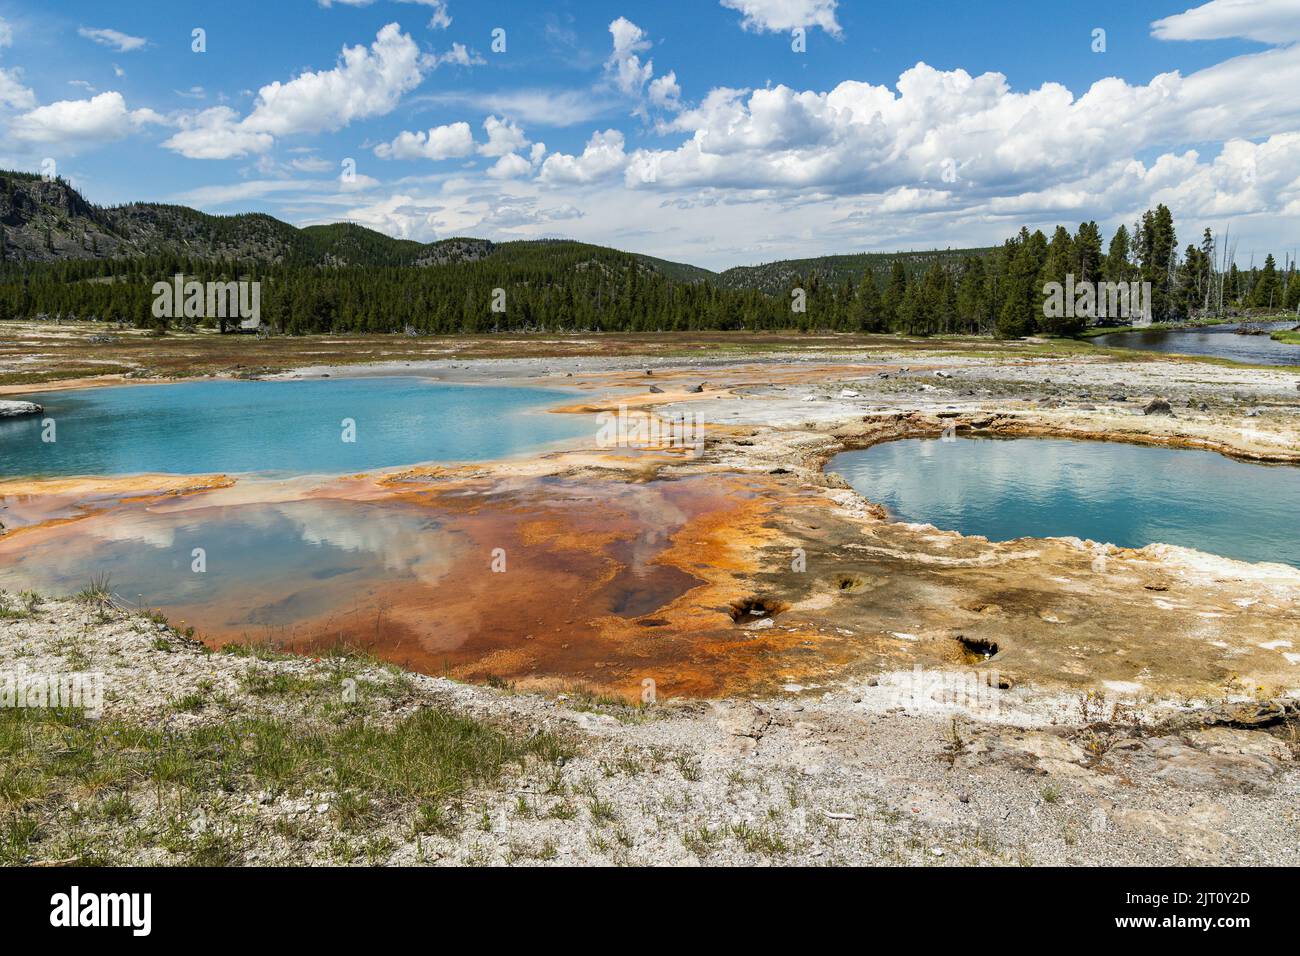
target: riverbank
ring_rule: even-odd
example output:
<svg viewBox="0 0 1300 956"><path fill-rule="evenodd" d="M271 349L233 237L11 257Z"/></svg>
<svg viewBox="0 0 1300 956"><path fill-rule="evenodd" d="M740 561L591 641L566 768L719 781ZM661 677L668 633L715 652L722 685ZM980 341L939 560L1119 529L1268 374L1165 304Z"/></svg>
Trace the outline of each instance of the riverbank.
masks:
<svg viewBox="0 0 1300 956"><path fill-rule="evenodd" d="M1086 340L1108 335L1135 332L1179 331L1220 326L1234 323L1237 319L1223 318L1213 318L1169 323L1152 323L1148 325L1104 326L1092 326L1078 333L1077 338Z"/></svg>
<svg viewBox="0 0 1300 956"><path fill-rule="evenodd" d="M1278 322L1275 318L1268 321L1220 324L1166 331L1137 330L1116 334L1097 335L1089 341L1114 353L1120 350L1141 353L1154 353L1179 356L1186 359L1207 362L1229 362L1251 366L1297 367L1300 358L1294 351L1271 337L1269 333L1292 326L1293 321Z"/></svg>
<svg viewBox="0 0 1300 956"><path fill-rule="evenodd" d="M1229 317L1216 317L1175 322L1152 323L1148 325L1104 326L1092 326L1080 332L1077 337L1085 340L1115 334L1140 332L1185 331L1239 324L1266 324L1274 322L1287 321L1289 317L1287 313L1270 313L1263 315L1240 315Z"/></svg>

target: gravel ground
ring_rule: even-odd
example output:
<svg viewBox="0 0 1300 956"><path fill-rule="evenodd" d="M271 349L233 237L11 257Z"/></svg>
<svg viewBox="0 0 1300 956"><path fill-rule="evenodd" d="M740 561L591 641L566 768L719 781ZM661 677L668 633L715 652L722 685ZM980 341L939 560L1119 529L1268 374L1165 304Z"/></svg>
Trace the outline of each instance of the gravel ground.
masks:
<svg viewBox="0 0 1300 956"><path fill-rule="evenodd" d="M0 798L0 812L10 823L11 862L306 864L628 864L632 865L851 864L927 865L1300 864L1300 781L1295 723L1248 731L1230 725L1222 713L1187 714L1164 724L1108 710L1101 698L1035 700L1022 691L991 702L987 695L952 700L909 691L904 674L886 674L828 694L796 693L776 701L662 701L643 709L571 695L543 696L464 685L352 659L265 658L213 653L148 615L84 600L45 601L7 594L0 617L0 674L103 674L102 722L183 737L269 716L300 726L394 727L420 713L451 713L496 727L522 741L544 734L566 741L565 757L528 760L494 781L473 784L442 800L433 826L411 800L335 786L318 767L275 785L238 776L210 789L185 789L160 769L128 781L110 780L96 760L43 789L12 784ZM26 780L32 761L61 757L12 747L0 753L6 780ZM20 850L14 850L14 820L37 824Z"/></svg>

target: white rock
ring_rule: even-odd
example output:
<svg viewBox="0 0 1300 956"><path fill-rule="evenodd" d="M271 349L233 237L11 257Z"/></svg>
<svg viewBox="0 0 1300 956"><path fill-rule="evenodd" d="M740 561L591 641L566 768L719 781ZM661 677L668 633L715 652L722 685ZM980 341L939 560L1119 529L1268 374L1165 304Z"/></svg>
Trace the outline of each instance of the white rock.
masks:
<svg viewBox="0 0 1300 956"><path fill-rule="evenodd" d="M43 406L34 403L23 401L0 400L0 418L17 417L43 413Z"/></svg>

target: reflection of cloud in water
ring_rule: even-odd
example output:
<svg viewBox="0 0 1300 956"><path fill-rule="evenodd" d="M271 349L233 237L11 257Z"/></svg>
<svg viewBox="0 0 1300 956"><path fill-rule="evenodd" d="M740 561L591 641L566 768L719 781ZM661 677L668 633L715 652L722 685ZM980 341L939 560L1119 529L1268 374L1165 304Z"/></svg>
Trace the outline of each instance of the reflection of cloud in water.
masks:
<svg viewBox="0 0 1300 956"><path fill-rule="evenodd" d="M631 573L640 577L662 566L657 561L672 534L686 524L696 510L678 504L673 497L707 494L705 487L693 482L670 483L657 486L589 483L552 479L543 481L547 505L586 510L590 514L601 514L616 510L623 516L617 523L629 529L629 538L616 551L618 558L626 563ZM537 491L537 481L525 478L509 478L493 483L493 494L524 496Z"/></svg>
<svg viewBox="0 0 1300 956"><path fill-rule="evenodd" d="M101 574L104 570L93 539L77 535L69 525L56 530L54 536L34 546L27 544L20 548L5 548L0 566L0 586L14 591L31 588L48 593L63 595L86 585L93 574Z"/></svg>
<svg viewBox="0 0 1300 956"><path fill-rule="evenodd" d="M104 520L91 519L83 523L89 535L102 541L133 543L150 546L156 549L165 550L174 548L177 523L173 520L145 513L127 513L108 516Z"/></svg>
<svg viewBox="0 0 1300 956"><path fill-rule="evenodd" d="M325 582L354 571L367 578L408 578L433 587L445 576L463 546L423 509L332 500L312 500L282 503L219 507L160 514L144 510L121 510L55 529L14 550L0 563L0 582L62 590L83 586L92 575L110 571L117 587L134 600L137 590L159 601L191 600L200 592L229 594L231 589L258 589L274 584L288 591L297 582ZM206 550L208 574L196 575L190 568L195 547ZM341 554L352 555L345 568L338 563Z"/></svg>
<svg viewBox="0 0 1300 956"><path fill-rule="evenodd" d="M955 442L904 440L838 456L833 467L867 498L886 504L897 517L997 539L1070 535L1132 547L1158 542L1181 545L1245 560L1297 562L1292 517L1300 503L1294 467L1245 464L1211 452L1122 443L1040 439L999 440L963 438Z"/></svg>
<svg viewBox="0 0 1300 956"><path fill-rule="evenodd" d="M451 536L426 516L406 511L329 501L311 501L269 505L234 506L187 512L183 521L172 515L126 512L86 522L86 532L100 541L144 545L163 551L177 547L177 533L200 539L206 529L217 523L238 529L249 538L284 535L283 522L293 526L293 536L310 545L372 555L389 571L405 571L434 560L443 568L452 549Z"/></svg>
<svg viewBox="0 0 1300 956"><path fill-rule="evenodd" d="M281 506L276 509L297 527L301 540L315 546L329 546L352 553L368 553L380 559L385 570L410 573L425 583L432 583L442 577L451 564L452 552L456 550L452 535L426 516L404 510L396 511L388 507L366 507L359 512L354 506L326 507L312 503Z"/></svg>

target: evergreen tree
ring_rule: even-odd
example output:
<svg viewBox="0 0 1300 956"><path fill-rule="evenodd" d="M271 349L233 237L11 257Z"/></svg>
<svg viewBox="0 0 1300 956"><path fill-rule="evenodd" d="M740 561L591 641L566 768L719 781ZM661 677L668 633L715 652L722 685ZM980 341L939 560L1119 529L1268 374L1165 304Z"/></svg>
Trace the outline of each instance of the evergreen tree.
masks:
<svg viewBox="0 0 1300 956"><path fill-rule="evenodd" d="M1216 243L1211 229L1207 227L1204 231L1199 252L1199 261L1198 284L1195 307L1207 313L1215 303L1216 288L1217 254Z"/></svg>
<svg viewBox="0 0 1300 956"><path fill-rule="evenodd" d="M895 260L891 267L890 278L882 300L885 321L893 328L899 328L905 325L900 316L899 311L903 303L908 287L908 279L906 269L901 261Z"/></svg>
<svg viewBox="0 0 1300 956"><path fill-rule="evenodd" d="M1151 283L1151 317L1154 322L1166 322L1178 317L1180 304L1174 294L1172 278L1176 264L1176 236L1171 212L1163 203L1154 210L1149 210L1143 215L1137 244L1141 281Z"/></svg>
<svg viewBox="0 0 1300 956"><path fill-rule="evenodd" d="M983 330L990 324L989 317L990 300L984 260L979 257L968 257L963 265L962 274L957 288L955 307L958 321L962 330L969 333L977 333Z"/></svg>
<svg viewBox="0 0 1300 956"><path fill-rule="evenodd" d="M911 282L907 286L897 310L896 328L909 335L925 334L926 318L922 283L918 282Z"/></svg>
<svg viewBox="0 0 1300 956"><path fill-rule="evenodd" d="M885 317L881 297L872 271L868 269L864 273L863 277L858 287L855 305L856 312L854 325L859 332L879 332L885 329Z"/></svg>
<svg viewBox="0 0 1300 956"><path fill-rule="evenodd" d="M1241 304L1244 291L1244 286L1240 270L1234 261L1230 266L1228 274L1225 279L1224 298L1227 303L1236 306Z"/></svg>
<svg viewBox="0 0 1300 956"><path fill-rule="evenodd" d="M928 335L951 331L951 281L946 270L935 261L928 269L919 285L920 290L917 296L916 311L913 317L914 326L910 331L915 334Z"/></svg>
<svg viewBox="0 0 1300 956"><path fill-rule="evenodd" d="M1120 225L1111 240L1102 270L1104 282L1129 282L1132 277L1132 245L1129 231L1126 226Z"/></svg>
<svg viewBox="0 0 1300 956"><path fill-rule="evenodd" d="M959 331L959 316L957 302L957 284L950 269L941 266L941 281L939 297L940 304L939 321L939 329L941 333L950 334Z"/></svg>
<svg viewBox="0 0 1300 956"><path fill-rule="evenodd" d="M1300 271L1291 271L1290 279L1286 286L1284 308L1289 311L1295 311L1300 310Z"/></svg>
<svg viewBox="0 0 1300 956"><path fill-rule="evenodd" d="M1027 239L1019 245L1006 277L1006 291L996 328L997 335L1002 338L1017 338L1032 334L1037 328L1038 320L1041 315L1041 291L1038 280L1041 269L1033 247Z"/></svg>
<svg viewBox="0 0 1300 956"><path fill-rule="evenodd" d="M1252 303L1255 308L1266 309L1281 307L1283 300L1283 291L1277 273L1275 260L1273 254L1267 254L1263 269L1254 286L1252 296Z"/></svg>
<svg viewBox="0 0 1300 956"><path fill-rule="evenodd" d="M1102 277L1102 238L1100 230L1094 220L1079 225L1072 244L1072 270L1077 282L1100 282Z"/></svg>
<svg viewBox="0 0 1300 956"><path fill-rule="evenodd" d="M1067 313L1073 311L1073 304L1064 300L1068 277L1072 276L1078 282L1078 276L1074 271L1075 253L1073 241L1068 231L1062 226L1058 226L1048 247L1047 257L1039 277L1037 301L1039 305L1037 320L1045 332L1058 335L1074 334L1083 328L1084 322L1072 317ZM1048 315L1048 284L1055 284L1061 291L1057 293L1062 304L1059 315Z"/></svg>

